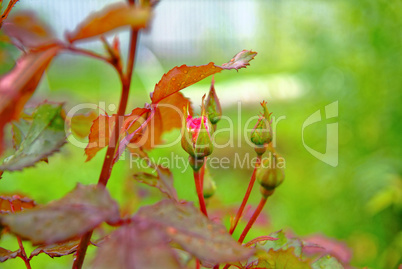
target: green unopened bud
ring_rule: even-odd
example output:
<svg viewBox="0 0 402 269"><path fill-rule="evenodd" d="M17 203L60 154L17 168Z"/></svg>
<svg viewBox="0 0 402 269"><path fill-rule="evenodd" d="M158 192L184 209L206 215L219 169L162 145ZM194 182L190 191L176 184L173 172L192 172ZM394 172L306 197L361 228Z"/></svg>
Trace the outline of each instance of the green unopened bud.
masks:
<svg viewBox="0 0 402 269"><path fill-rule="evenodd" d="M209 120L205 113L205 108L203 104L202 109L202 113L201 117L194 118L186 112L185 114L184 112L181 144L183 149L193 157L198 159L202 159L202 158L211 154L213 149L212 132L213 129ZM205 95L202 100L204 104L204 102Z"/></svg>
<svg viewBox="0 0 402 269"><path fill-rule="evenodd" d="M258 168L256 173L256 177L261 186L265 189L269 191L272 191L277 187L283 182L285 176L283 167L278 167L278 160L275 154L273 154L271 158L264 159Z"/></svg>
<svg viewBox="0 0 402 269"><path fill-rule="evenodd" d="M266 106L266 102L264 100L261 104L262 107L264 112L262 114L254 128L251 135L251 140L256 146L256 151L258 155L262 155L265 151L266 149L266 145L270 143L272 141L273 137L273 136L270 119L270 114Z"/></svg>
<svg viewBox="0 0 402 269"><path fill-rule="evenodd" d="M205 169L203 186L203 195L205 199L209 198L213 196L216 190L216 186L215 182L211 176L206 166Z"/></svg>
<svg viewBox="0 0 402 269"><path fill-rule="evenodd" d="M206 100L206 108L209 119L212 124L216 124L221 118L222 114L222 109L218 98L214 87L214 76L212 79L210 90L208 96Z"/></svg>
<svg viewBox="0 0 402 269"><path fill-rule="evenodd" d="M260 117L256 125L253 130L252 134L251 135L251 140L255 145L260 146L270 143L272 140L272 133L270 125L268 121L264 117Z"/></svg>

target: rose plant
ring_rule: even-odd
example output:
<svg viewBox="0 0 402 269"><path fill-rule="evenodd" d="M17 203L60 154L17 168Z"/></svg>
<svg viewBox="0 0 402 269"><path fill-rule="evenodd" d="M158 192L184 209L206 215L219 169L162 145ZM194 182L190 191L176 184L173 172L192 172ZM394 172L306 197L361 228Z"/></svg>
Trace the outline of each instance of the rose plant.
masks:
<svg viewBox="0 0 402 269"><path fill-rule="evenodd" d="M142 28L149 27L156 1L138 1L130 0L108 6L101 10L91 14L61 40L53 36L50 27L38 20L33 13L11 13L12 9L17 1L11 0L3 13L0 23L9 41L23 52L12 70L0 78L0 154L4 153L9 142L4 134L11 124L12 134L13 154L5 158L0 168L3 177L14 171L24 169L42 161L46 161L66 143L65 125L74 134L88 137L88 145L84 150L89 162L101 149L107 148L97 185L78 185L62 198L45 205L38 205L32 199L16 195L0 195L0 233L13 233L20 247L16 250L10 250L0 247L0 262L20 257L28 268L32 268L30 262L35 256L43 253L53 257L72 255L72 268L82 268L88 246L93 245L97 247L97 255L90 265L94 268L255 268L343 268L334 257L322 255L323 251L304 251L311 246L296 238L289 238L281 231L253 239L243 244L247 234L263 209L267 200L284 180L284 171L276 165L277 154L271 142L273 137L269 112L265 100L261 103L263 112L255 126L251 137L258 158L243 200L228 229L218 221L209 219L205 199L215 195L215 183L209 174L206 160L213 152L213 133L217 129L222 110L213 80L208 96L201 99L201 116L195 117L189 100L180 92L185 88L220 71L245 68L257 53L250 50L244 50L235 55L229 62L221 65L210 63L203 65L174 67L160 79L150 97L150 103L126 113L128 100L135 63L138 36ZM117 113L112 115L80 114L70 118L66 115L62 104L45 101L33 110L25 110L26 104L33 94L50 63L61 53L73 53L97 59L114 68L121 82L121 95ZM125 150L138 153L157 174L142 172L132 175L139 181L159 189L167 197L156 204L141 207L137 212L128 216L122 216L119 205L108 192L107 186L113 167ZM173 186L173 176L169 169L152 163L146 154L162 142L162 134L175 128L182 128L181 146L189 155L189 162L193 170L200 210L191 202L180 200ZM243 214L256 179L260 183L261 200L239 238L233 238L233 234ZM125 60L120 52L121 44L116 37L111 45L104 36L121 27L128 27L130 32L128 56ZM81 40L95 39L103 43L106 50L104 55L76 46ZM95 241L90 238L106 223L112 231ZM265 152L272 154L273 167L267 168L261 160ZM30 253L26 252L24 246L27 241L38 247ZM182 118L167 108L167 105L183 112Z"/></svg>

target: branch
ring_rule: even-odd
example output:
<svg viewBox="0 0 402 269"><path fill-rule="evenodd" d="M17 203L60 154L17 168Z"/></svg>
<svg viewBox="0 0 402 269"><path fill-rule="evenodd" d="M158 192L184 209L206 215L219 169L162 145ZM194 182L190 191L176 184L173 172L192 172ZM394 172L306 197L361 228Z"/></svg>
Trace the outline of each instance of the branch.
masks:
<svg viewBox="0 0 402 269"><path fill-rule="evenodd" d="M257 159L252 176L251 177L247 190L244 197L241 205L238 210L236 215L232 226L230 230L230 234L233 234L234 230L235 230L240 219L243 213L245 207L247 203L251 192L255 182L256 178L256 173L257 169L260 164L261 160L261 156L258 156Z"/></svg>

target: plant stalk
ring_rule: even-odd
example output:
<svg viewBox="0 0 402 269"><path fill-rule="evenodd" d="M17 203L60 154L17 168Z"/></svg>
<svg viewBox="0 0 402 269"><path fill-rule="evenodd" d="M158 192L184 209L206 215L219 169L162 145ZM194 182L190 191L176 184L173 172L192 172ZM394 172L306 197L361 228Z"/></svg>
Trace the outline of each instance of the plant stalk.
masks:
<svg viewBox="0 0 402 269"><path fill-rule="evenodd" d="M119 137L120 129L119 116L124 116L127 105L128 99L131 83L131 79L134 68L135 58L137 45L138 35L138 30L131 28L130 34L129 57L127 64L126 75L120 77L122 85L122 93L120 99L118 111L115 121L114 129L110 138L109 143L102 168L98 183L98 187L106 187L108 181L110 177L113 165L114 156L116 149L117 141L116 141ZM86 253L86 251L92 235L92 230L84 235L81 239L77 252L77 256L75 260L72 269L81 269ZM121 71L117 65L115 67L118 73L121 74ZM134 4L131 0L129 4Z"/></svg>
<svg viewBox="0 0 402 269"><path fill-rule="evenodd" d="M31 269L31 266L28 258L25 251L21 238L19 236L15 236L17 237L19 247L21 251L21 254L19 255L24 262L25 264L27 269Z"/></svg>
<svg viewBox="0 0 402 269"><path fill-rule="evenodd" d="M107 151L105 157L102 169L98 183L97 185L106 186L107 182L110 177L113 165L113 161L117 143L117 139L119 138L120 130L120 126L118 118L120 116L124 116L127 105L128 99L131 83L131 79L134 68L136 47L137 47L138 31L132 28L130 35L130 47L129 58L127 64L127 71L126 75L122 77L122 93L120 99L119 107L115 121L114 129L110 139Z"/></svg>
<svg viewBox="0 0 402 269"><path fill-rule="evenodd" d="M25 251L21 238L17 235L16 236L18 243L20 251L19 257L23 260L25 264L27 269L31 269L31 266L28 258ZM11 201L8 203L10 204L10 208L12 213L15 213L15 210L13 205Z"/></svg>
<svg viewBox="0 0 402 269"><path fill-rule="evenodd" d="M202 180L202 175L201 171L200 171L195 172L194 170L194 177L196 189L197 195L199 200L200 208L201 212L206 216L208 217L204 198L203 193L202 184L203 178Z"/></svg>
<svg viewBox="0 0 402 269"><path fill-rule="evenodd" d="M243 243L244 240L247 234L258 217L261 212L263 208L266 203L268 197L263 196L261 199L259 204L243 231L238 241L239 243Z"/></svg>
<svg viewBox="0 0 402 269"><path fill-rule="evenodd" d="M92 58L98 59L107 63L112 64L112 62L106 57L97 53L87 50L80 48L75 47L70 45L64 45L64 49L77 54L80 54L91 57Z"/></svg>
<svg viewBox="0 0 402 269"><path fill-rule="evenodd" d="M1 16L0 21L0 30L2 25L2 24L5 19L7 19L8 16L13 7L19 0L10 0L7 7Z"/></svg>
<svg viewBox="0 0 402 269"><path fill-rule="evenodd" d="M235 217L233 224L230 229L230 234L232 235L237 226L240 219L243 213L245 207L247 203L253 187L256 179L256 172L261 162L261 156L258 156L256 162L253 173L250 180L247 190L243 199L242 203L239 208Z"/></svg>

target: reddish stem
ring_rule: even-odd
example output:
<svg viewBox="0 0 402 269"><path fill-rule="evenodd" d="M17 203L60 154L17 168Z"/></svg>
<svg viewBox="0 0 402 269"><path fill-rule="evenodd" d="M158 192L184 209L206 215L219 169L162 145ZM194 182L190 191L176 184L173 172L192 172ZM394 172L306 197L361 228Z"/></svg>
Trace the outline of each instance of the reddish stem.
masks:
<svg viewBox="0 0 402 269"><path fill-rule="evenodd" d="M247 190L244 197L241 205L238 210L236 215L232 226L230 230L230 234L233 234L234 230L235 230L242 215L245 207L247 203L251 192L255 182L256 178L256 173L257 169L261 162L261 156L258 156L256 162L253 173L250 180Z"/></svg>
<svg viewBox="0 0 402 269"><path fill-rule="evenodd" d="M3 13L0 19L0 29L3 22L8 16L10 12L13 7L19 0L10 0L10 1L7 7Z"/></svg>
<svg viewBox="0 0 402 269"><path fill-rule="evenodd" d="M198 199L199 199L200 209L203 214L208 217L204 198L203 194L202 183L201 172L199 171L195 172L194 170L194 175L195 183Z"/></svg>
<svg viewBox="0 0 402 269"><path fill-rule="evenodd" d="M134 68L135 59L138 35L138 31L132 27L130 34L129 57L127 64L126 76L122 76L121 70L119 66L114 65L120 76L122 84L122 92L119 105L118 112L116 118L114 129L110 138L109 143L102 168L98 183L98 187L106 187L108 181L110 177L113 165L114 156L116 149L116 141L119 137L120 125L118 119L119 116L124 116L125 110L126 110L129 93L131 83L131 79ZM77 256L75 260L72 269L81 269L92 234L92 231L88 231L81 239L77 252ZM129 1L131 5L135 2Z"/></svg>
<svg viewBox="0 0 402 269"><path fill-rule="evenodd" d="M120 116L124 116L127 105L129 93L131 82L132 73L135 60L135 54L138 36L138 31L132 29L131 33L129 58L127 66L127 75L122 78L122 92L120 100L119 107L115 121L114 131L113 132L110 139L106 155L104 161L98 184L105 187L110 177L113 164L113 161L116 148L116 141L119 137L120 126L118 118Z"/></svg>
<svg viewBox="0 0 402 269"><path fill-rule="evenodd" d="M74 47L70 45L64 45L64 49L68 50L68 51L87 56L89 56L89 57L101 60L110 64L113 64L111 60L106 57L102 55L95 53L91 51L80 48Z"/></svg>
<svg viewBox="0 0 402 269"><path fill-rule="evenodd" d="M25 251L21 238L17 235L16 236L20 250L20 254L18 256L23 260L25 264L27 269L31 269L30 263ZM12 213L16 213L15 212L14 206L11 201L9 201L10 207Z"/></svg>
<svg viewBox="0 0 402 269"><path fill-rule="evenodd" d="M76 257L73 264L73 269L79 269L82 267L86 253L88 245L89 245L90 239L92 235L92 231L90 231L85 234L82 237L78 247Z"/></svg>
<svg viewBox="0 0 402 269"><path fill-rule="evenodd" d="M267 201L267 197L263 196L261 199L259 204L243 231L238 241L239 243L243 243L244 240L247 234L258 217Z"/></svg>
<svg viewBox="0 0 402 269"><path fill-rule="evenodd" d="M200 263L198 259L196 261L196 269L200 269Z"/></svg>
<svg viewBox="0 0 402 269"><path fill-rule="evenodd" d="M200 171L201 173L201 189L203 190L204 183L204 179L205 171L207 160L208 157L204 157L204 162L203 166L202 166Z"/></svg>

